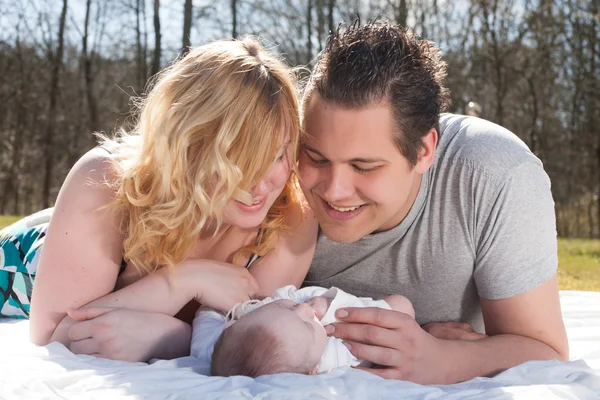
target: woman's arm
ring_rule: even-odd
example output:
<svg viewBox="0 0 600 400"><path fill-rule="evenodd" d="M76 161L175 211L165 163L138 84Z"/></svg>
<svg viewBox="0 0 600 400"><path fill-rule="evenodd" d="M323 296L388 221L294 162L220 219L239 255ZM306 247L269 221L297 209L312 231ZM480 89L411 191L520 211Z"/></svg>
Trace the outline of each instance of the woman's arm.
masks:
<svg viewBox="0 0 600 400"><path fill-rule="evenodd" d="M106 295L87 304L78 312L69 311L70 316L66 316L59 324L52 337L52 341L59 341L68 346L73 339L69 332L71 327L77 322L72 316L80 321L96 318L93 313L86 312L85 309L94 308L112 309L119 308L142 312L146 315L153 313L161 314L171 317L177 313L190 301L195 299L202 303L218 310L227 311L235 304L250 299L257 291L257 283L247 270L234 265L203 259L188 259L171 269L164 267L115 292ZM147 329L157 330L157 327L148 326Z"/></svg>
<svg viewBox="0 0 600 400"><path fill-rule="evenodd" d="M299 288L305 277L312 261L316 245L318 229L318 223L311 208L307 208L305 211L297 210L288 217L291 228L289 231L282 233L274 249L253 263L249 269L259 284L259 296L269 296L278 288L291 284Z"/></svg>
<svg viewBox="0 0 600 400"><path fill-rule="evenodd" d="M250 299L257 290L257 283L247 270L233 265L207 260L191 259L185 261L171 270L164 268L144 277L124 288L93 301L81 308L68 310L69 315L63 318L54 332L52 341L60 341L77 354L90 354L105 358L129 361L146 361L151 358L163 358L167 359L189 355L191 335L191 325L173 317L189 300L196 299L214 308L226 311L236 303Z"/></svg>
<svg viewBox="0 0 600 400"><path fill-rule="evenodd" d="M191 326L187 323L170 316L160 313L120 308L106 308L85 307L75 310L69 310L69 315L77 320L68 331L70 342L69 348L72 352L78 354L88 354L104 358L127 361L144 362L152 358L170 359L190 355Z"/></svg>
<svg viewBox="0 0 600 400"><path fill-rule="evenodd" d="M171 316L177 314L190 300L197 300L208 306L223 311L227 311L238 302L248 300L257 291L257 285L253 277L244 269L231 264L205 259L188 259L171 269L164 267L115 292L106 295L87 304L86 307L98 307L125 308L134 310L159 313Z"/></svg>
<svg viewBox="0 0 600 400"><path fill-rule="evenodd" d="M119 233L116 219L110 210L97 210L112 201L114 194L112 189L100 183L112 178L110 156L106 151L97 148L88 152L77 162L68 175L59 193L42 251L33 292L30 319L30 339L37 344L44 345L50 341L58 324L66 316L68 308L77 308L112 291L115 285L121 261L122 251L122 238Z"/></svg>
<svg viewBox="0 0 600 400"><path fill-rule="evenodd" d="M162 268L156 272L143 277L129 285L114 292L105 295L86 304L78 311L68 310L69 314L60 321L49 341L58 341L69 347L72 340L69 336L69 330L76 322L96 318L95 312L85 311L92 308L116 309L121 307L137 311L161 313L172 318L185 304L196 297L180 282L189 282L182 277L187 271L185 267L181 266L170 271L166 268Z"/></svg>

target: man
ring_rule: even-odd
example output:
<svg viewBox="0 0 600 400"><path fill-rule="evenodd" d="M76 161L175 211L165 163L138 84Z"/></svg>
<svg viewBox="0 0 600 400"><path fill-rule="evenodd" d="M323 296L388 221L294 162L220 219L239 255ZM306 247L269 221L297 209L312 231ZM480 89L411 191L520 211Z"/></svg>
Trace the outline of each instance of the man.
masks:
<svg viewBox="0 0 600 400"><path fill-rule="evenodd" d="M321 226L315 257L304 285L336 286L357 295L379 298L392 294L401 294L413 301L417 321L402 313L377 309L347 309L336 315L342 322L330 326L330 333L345 340L354 355L385 367L366 370L384 377L424 383L446 384L493 374L528 360L568 359L568 345L560 309L556 275L557 251L554 205L547 176L541 164L521 140L503 128L476 118L441 113L449 103L449 94L443 83L447 69L436 47L399 27L383 23L349 27L345 32L332 35L320 57L305 92L304 107L306 138L300 151L299 171L302 188Z"/></svg>

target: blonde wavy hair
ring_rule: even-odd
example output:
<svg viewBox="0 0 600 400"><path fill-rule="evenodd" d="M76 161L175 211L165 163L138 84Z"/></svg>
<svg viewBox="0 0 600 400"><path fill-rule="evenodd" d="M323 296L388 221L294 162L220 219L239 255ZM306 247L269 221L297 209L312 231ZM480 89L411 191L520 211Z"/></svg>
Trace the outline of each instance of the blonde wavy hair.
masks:
<svg viewBox="0 0 600 400"><path fill-rule="evenodd" d="M160 73L148 95L139 101L139 116L131 132L122 132L116 140L101 136L101 145L115 155L113 163L117 178L108 183L115 188L116 198L110 205L118 214L124 239L124 257L143 273L149 273L162 266L174 266L183 260L209 221L216 221L217 229L221 226L224 206L233 198L249 197L248 191L264 176L280 154L285 133L289 133L290 143L287 156L293 171L283 191L269 211L259 230L259 236L254 244L239 249L234 256L234 263L252 253L263 255L272 248L279 232L289 226L286 216L290 207L299 207L300 196L295 170L300 132L300 122L294 75L277 57L265 50L256 39L246 38L240 41L217 41L194 49Z"/></svg>

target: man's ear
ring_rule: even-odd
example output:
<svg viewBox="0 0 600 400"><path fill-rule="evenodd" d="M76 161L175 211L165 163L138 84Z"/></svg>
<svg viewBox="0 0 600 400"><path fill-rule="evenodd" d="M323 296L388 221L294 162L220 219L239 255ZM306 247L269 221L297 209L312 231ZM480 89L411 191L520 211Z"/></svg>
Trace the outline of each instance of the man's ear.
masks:
<svg viewBox="0 0 600 400"><path fill-rule="evenodd" d="M435 151L437 146L438 138L438 133L435 128L431 128L425 136L421 138L422 144L422 148L419 150L417 162L414 168L415 172L422 174L426 172L430 168L434 161L435 157Z"/></svg>

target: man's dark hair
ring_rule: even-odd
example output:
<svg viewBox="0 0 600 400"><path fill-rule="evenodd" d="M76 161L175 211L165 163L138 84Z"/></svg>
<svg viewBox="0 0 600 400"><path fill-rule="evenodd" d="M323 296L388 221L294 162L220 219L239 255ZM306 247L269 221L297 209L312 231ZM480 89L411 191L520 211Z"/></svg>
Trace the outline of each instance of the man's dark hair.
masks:
<svg viewBox="0 0 600 400"><path fill-rule="evenodd" d="M439 131L439 115L449 104L449 90L443 85L446 74L446 63L442 60L440 49L435 47L432 41L423 40L412 32L402 27L385 22L374 22L362 26L358 20L342 31L341 27L329 36L326 46L319 56L311 78L305 90L304 107L306 109L315 89L323 100L352 109L357 109L378 103L389 104L392 110L397 130L394 140L402 153L414 167L418 158L418 153L422 146L422 139L432 127Z"/></svg>

